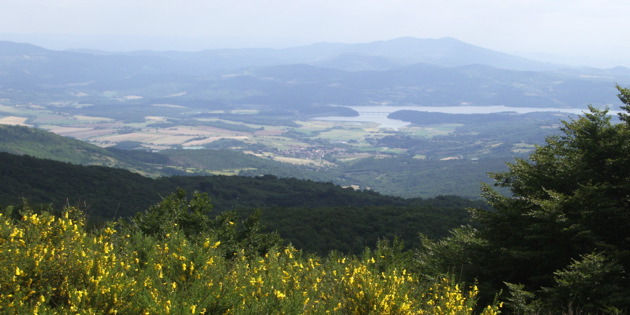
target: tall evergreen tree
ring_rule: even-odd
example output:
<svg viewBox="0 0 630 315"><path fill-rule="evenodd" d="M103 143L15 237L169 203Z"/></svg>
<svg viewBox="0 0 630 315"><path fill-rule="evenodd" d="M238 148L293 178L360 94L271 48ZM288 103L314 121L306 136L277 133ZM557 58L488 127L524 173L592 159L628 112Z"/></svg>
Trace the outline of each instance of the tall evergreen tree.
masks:
<svg viewBox="0 0 630 315"><path fill-rule="evenodd" d="M448 251L455 243L474 244L477 253L464 268L464 274L471 279L477 278L482 285L513 292L512 305L517 310L530 311L536 308L557 311L579 310L589 312L630 310L630 285L626 275L630 265L630 89L618 88L626 112L619 115L622 123L613 124L607 110L600 110L590 107L589 112L578 118L564 123L560 135L549 137L546 144L537 148L527 159L519 159L510 164L507 172L492 174L497 186L506 187L512 192L511 196L503 196L487 185L483 188L486 201L492 206L492 210L475 210L473 217L477 230L469 229L468 236L478 240L462 243L462 229L436 247L436 243L424 245L430 251L444 256L451 255ZM433 257L431 261L453 268L447 261ZM461 253L469 253L471 249L463 249ZM523 302L524 295L531 300ZM419 257L428 258L426 252Z"/></svg>

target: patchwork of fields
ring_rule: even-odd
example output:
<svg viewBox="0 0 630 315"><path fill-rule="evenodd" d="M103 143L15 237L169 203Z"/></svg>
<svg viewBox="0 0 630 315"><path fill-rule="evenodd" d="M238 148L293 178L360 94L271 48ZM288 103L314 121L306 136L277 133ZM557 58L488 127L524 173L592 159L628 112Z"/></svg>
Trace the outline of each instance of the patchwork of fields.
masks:
<svg viewBox="0 0 630 315"><path fill-rule="evenodd" d="M115 118L65 112L63 107L31 104L27 106L13 105L0 105L0 124L20 125L38 127L57 134L82 140L103 147L109 147L124 144L149 150L186 149L194 149L210 147L219 140L231 143L230 148L235 149L258 156L286 163L319 167L327 167L334 166L336 160L347 161L372 157L379 158L407 153L407 149L378 146L375 141L384 137L405 134L412 137L427 138L437 135L450 134L456 126L447 124L432 126L412 126L396 130L384 128L373 122L356 122L313 120L294 121L298 126L266 125L254 124L231 120L211 118L173 117L152 115L144 117L144 121L127 122ZM257 110L235 110L233 111L212 111L219 114L227 112L241 116L256 116ZM179 109L185 111L187 107L171 104L168 109ZM246 131L230 130L233 126L241 127ZM230 128L220 128L224 125Z"/></svg>

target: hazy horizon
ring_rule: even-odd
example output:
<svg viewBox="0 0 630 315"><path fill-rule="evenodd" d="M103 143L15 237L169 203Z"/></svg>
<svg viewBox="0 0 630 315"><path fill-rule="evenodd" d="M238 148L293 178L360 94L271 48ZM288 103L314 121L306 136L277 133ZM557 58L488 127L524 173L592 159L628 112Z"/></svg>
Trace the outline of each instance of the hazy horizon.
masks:
<svg viewBox="0 0 630 315"><path fill-rule="evenodd" d="M223 48L285 48L320 43L361 43L405 37L426 38L452 37L470 44L497 51L542 61L598 67L630 66L630 42L623 40L630 37L630 24L625 13L630 11L630 2L619 0L544 1L540 0L482 0L474 2L463 0L444 1L378 0L347 0L342 2L326 0L268 0L264 1L240 0L225 2L186 0L179 1L157 0L136 0L132 1L112 0L34 0L8 1L0 0L0 40L26 42L54 50L75 49L93 49L110 51L158 50L194 51Z"/></svg>

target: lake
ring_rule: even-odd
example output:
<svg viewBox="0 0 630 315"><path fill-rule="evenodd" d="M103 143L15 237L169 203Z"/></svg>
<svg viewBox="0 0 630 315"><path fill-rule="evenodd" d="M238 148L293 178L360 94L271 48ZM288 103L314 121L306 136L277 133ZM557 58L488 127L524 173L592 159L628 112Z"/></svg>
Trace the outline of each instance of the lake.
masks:
<svg viewBox="0 0 630 315"><path fill-rule="evenodd" d="M311 120L355 122L371 122L378 123L381 128L388 128L397 130L404 127L408 126L410 123L399 120L391 119L387 117L391 113L402 110L408 110L454 114L485 114L505 112L512 112L520 114L535 112L560 112L574 114L581 114L588 109L572 108L543 108L521 107L509 107L501 105L495 105L493 106L448 106L444 107L432 106L343 106L354 110L358 112L360 116L350 117L333 116L327 117L317 117Z"/></svg>

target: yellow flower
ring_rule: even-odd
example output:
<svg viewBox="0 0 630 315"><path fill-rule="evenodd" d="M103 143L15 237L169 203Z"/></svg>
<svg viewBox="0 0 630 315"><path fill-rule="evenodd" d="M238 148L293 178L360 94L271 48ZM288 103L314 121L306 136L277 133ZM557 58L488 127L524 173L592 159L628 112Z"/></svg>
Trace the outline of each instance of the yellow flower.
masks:
<svg viewBox="0 0 630 315"><path fill-rule="evenodd" d="M282 299L283 299L287 296L281 292L277 290L274 291L274 292L277 298Z"/></svg>
<svg viewBox="0 0 630 315"><path fill-rule="evenodd" d="M165 304L166 304L165 307L166 313L170 313L171 305L171 301L169 300L167 300Z"/></svg>

